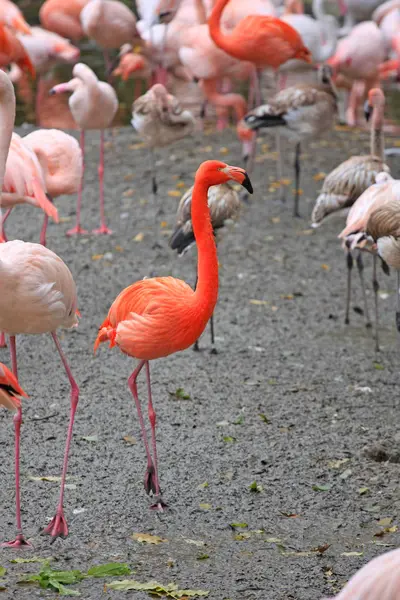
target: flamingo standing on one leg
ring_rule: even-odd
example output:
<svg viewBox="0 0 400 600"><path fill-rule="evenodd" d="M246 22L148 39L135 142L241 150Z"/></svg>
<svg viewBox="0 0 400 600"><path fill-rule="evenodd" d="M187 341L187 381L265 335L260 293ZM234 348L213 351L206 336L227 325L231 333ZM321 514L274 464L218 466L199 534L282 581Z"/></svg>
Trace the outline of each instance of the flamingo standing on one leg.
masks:
<svg viewBox="0 0 400 600"><path fill-rule="evenodd" d="M107 317L101 325L95 344L95 351L101 342L110 341L110 347L118 345L122 351L140 361L128 381L137 409L147 456L147 468L144 485L147 493L151 492L157 497L153 508L161 510L165 507L159 486L155 428L156 416L152 402L149 364L150 360L163 357L187 348L194 344L204 330L215 308L218 292L218 260L208 205L208 191L211 186L233 180L241 184L251 193L252 189L247 173L242 169L215 160L207 161L200 166L196 174L192 200L192 222L194 235L198 249L198 283L195 291L183 281L172 277L157 277L137 282L123 290L112 304ZM137 391L137 377L145 365L148 390L148 413L151 426L153 457L151 455Z"/></svg>
<svg viewBox="0 0 400 600"><path fill-rule="evenodd" d="M48 197L50 201L62 195L72 195L77 193L82 179L83 168L82 153L79 144L75 138L65 132L55 129L43 129L32 132L23 138L23 142L27 146L35 153L42 168ZM45 214L40 240L41 244L46 245L46 235L49 217Z"/></svg>
<svg viewBox="0 0 400 600"><path fill-rule="evenodd" d="M0 244L0 330L9 335L13 373L18 378L15 335L20 334L51 333L71 385L71 401L70 420L64 457L60 496L56 514L44 532L50 534L53 539L58 536L65 537L69 532L63 509L64 487L75 412L78 404L79 389L73 377L57 336L56 329L61 326L70 327L77 325L77 298L74 280L68 268L58 256L41 245L15 241ZM2 135L0 139L0 185L3 183L8 150L11 140L15 116L15 96L12 84L6 74L0 70L0 120L2 124ZM15 434L15 462L17 535L15 540L4 544L8 547L19 547L29 545L23 536L20 506L20 475L19 466L20 444L20 431L22 420L22 410L20 405L14 418Z"/></svg>
<svg viewBox="0 0 400 600"><path fill-rule="evenodd" d="M106 226L104 206L104 130L110 126L118 109L118 99L115 91L108 83L100 81L92 70L86 65L78 62L73 69L73 78L68 82L56 85L50 91L50 95L63 93L72 92L69 101L70 110L81 131L80 141L83 159L83 167L81 183L78 194L77 207L77 219L76 226L67 232L67 235L88 233L81 228L80 216L83 186L84 164L85 129L100 129L100 160L98 170L100 194L100 208L101 226L92 232L96 234L111 234L111 230Z"/></svg>

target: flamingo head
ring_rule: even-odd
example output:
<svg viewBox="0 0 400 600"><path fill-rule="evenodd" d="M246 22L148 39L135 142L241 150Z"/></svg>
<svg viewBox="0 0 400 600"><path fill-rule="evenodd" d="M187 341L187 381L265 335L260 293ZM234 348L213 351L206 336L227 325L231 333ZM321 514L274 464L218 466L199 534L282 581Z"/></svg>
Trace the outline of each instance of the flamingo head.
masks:
<svg viewBox="0 0 400 600"><path fill-rule="evenodd" d="M196 181L199 182L205 183L210 186L222 184L231 181L235 181L244 187L249 193L253 193L253 188L248 175L246 171L239 167L232 166L217 160L210 160L202 163L198 169L196 175Z"/></svg>

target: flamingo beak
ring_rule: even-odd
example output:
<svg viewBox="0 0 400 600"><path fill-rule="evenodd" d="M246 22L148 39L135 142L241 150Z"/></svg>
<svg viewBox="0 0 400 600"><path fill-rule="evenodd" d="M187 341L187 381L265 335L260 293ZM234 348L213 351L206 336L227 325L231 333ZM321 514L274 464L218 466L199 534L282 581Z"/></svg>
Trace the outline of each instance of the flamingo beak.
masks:
<svg viewBox="0 0 400 600"><path fill-rule="evenodd" d="M249 177L247 173L244 169L240 169L237 167L233 167L228 165L220 170L228 175L232 180L237 181L241 185L251 194L253 194L253 188Z"/></svg>

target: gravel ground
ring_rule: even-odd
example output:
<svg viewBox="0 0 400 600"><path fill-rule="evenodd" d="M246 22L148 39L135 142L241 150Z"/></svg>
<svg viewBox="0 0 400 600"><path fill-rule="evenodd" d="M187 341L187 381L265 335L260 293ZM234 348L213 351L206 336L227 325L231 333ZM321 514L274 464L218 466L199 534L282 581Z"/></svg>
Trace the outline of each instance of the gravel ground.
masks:
<svg viewBox="0 0 400 600"><path fill-rule="evenodd" d="M374 556L398 545L400 438L396 421L399 411L398 343L394 323L396 280L381 273L382 352L376 356L371 330L365 327L363 316L353 310L350 326L344 326L345 259L336 237L344 220L337 217L315 232L309 228L309 217L319 184L318 176L352 154L368 151L367 135L360 131L339 130L305 149L301 204L303 219L292 219L291 184L285 205L271 184L276 177L272 138L259 139L261 156L252 176L255 193L236 226L227 232L219 245L220 294L215 316L218 355L210 355L209 331L203 335L200 354L189 350L152 364L154 401L157 412L161 483L170 509L161 515L151 511L143 487L145 461L134 404L126 383L133 368L132 360L103 346L94 358L92 349L97 330L118 292L133 281L153 275L173 275L194 283L196 264L195 249L179 259L167 248L167 237L173 227L178 196L179 181L191 186L195 169L203 159L220 158L232 164L242 164L234 131L195 137L158 154L159 200L151 199L148 156L130 129L121 129L107 138L106 203L113 236L69 239L63 234L74 222L74 198L57 201L62 223L50 227L48 245L67 262L76 279L82 316L78 330L61 332L61 340L81 390L71 456L65 506L70 528L69 539L52 544L37 533L53 515L58 496L58 483L30 479L60 474L69 405L69 386L49 336L19 338L20 383L31 396L24 404L22 448L22 505L25 530L35 548L20 552L1 549L0 565L6 568L2 598L55 597L55 592L17 584L24 573L38 573L41 564L11 564L13 557L53 557L52 568L85 570L94 565L112 561L129 563L136 581L176 582L181 588L208 590L210 599L315 600L335 594L353 572ZM13 430L11 414L2 410L0 435L1 461L0 518L2 539L12 539L14 530ZM98 225L96 167L98 138L89 135L82 224L92 229ZM26 207L15 210L7 225L8 236L37 242L42 217ZM89 578L72 587L86 599L131 597L146 598L145 592L106 591L103 580ZM135 533L155 534L165 540L158 544L137 543L131 536ZM371 261L365 257L369 304L372 313ZM353 307L361 306L361 293L355 282ZM287 177L292 177L290 147L286 151ZM0 360L9 363L8 350L0 350ZM176 389L183 388L187 399L176 398ZM232 529L232 523L245 523L248 527ZM394 175L399 176L399 165L392 164ZM144 401L144 381L138 391ZM152 247L158 238L163 248ZM254 481L260 491L250 491Z"/></svg>

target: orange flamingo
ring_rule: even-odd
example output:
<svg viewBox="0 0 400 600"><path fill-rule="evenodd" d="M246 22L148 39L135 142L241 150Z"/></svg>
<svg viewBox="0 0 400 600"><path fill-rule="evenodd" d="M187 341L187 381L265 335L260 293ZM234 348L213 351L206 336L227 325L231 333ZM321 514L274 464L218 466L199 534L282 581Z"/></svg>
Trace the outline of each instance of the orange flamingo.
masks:
<svg viewBox="0 0 400 600"><path fill-rule="evenodd" d="M310 63L312 59L310 51L304 46L301 36L292 26L277 18L270 16L250 15L242 19L236 26L230 34L226 35L220 30L220 22L223 11L230 0L217 0L208 21L211 38L218 47L237 59L251 62L259 69L270 67L276 69L290 59L298 59Z"/></svg>
<svg viewBox="0 0 400 600"><path fill-rule="evenodd" d="M43 27L73 41L78 41L85 35L80 21L80 13L89 0L46 0L42 5L39 12L40 21Z"/></svg>
<svg viewBox="0 0 400 600"><path fill-rule="evenodd" d="M35 70L30 58L22 43L20 41L9 29L0 24L0 68L5 67L11 63L15 63L22 71L26 71L33 77L35 77Z"/></svg>
<svg viewBox="0 0 400 600"><path fill-rule="evenodd" d="M198 279L196 291L183 281L172 277L157 277L137 282L123 290L112 304L107 317L101 325L94 347L96 351L100 343L110 340L110 347L118 345L122 351L140 361L128 380L129 386L135 401L147 457L147 469L144 482L146 492L155 494L154 509L161 510L165 507L159 486L155 429L156 417L152 402L149 361L186 349L193 345L204 330L215 308L218 292L218 259L208 205L208 191L211 186L235 180L252 193L252 187L247 174L243 169L231 166L219 161L211 160L203 163L196 173L192 199L192 223L194 235L198 249ZM140 372L145 365L148 393L148 412L151 428L153 458L151 455L137 390L137 379Z"/></svg>

